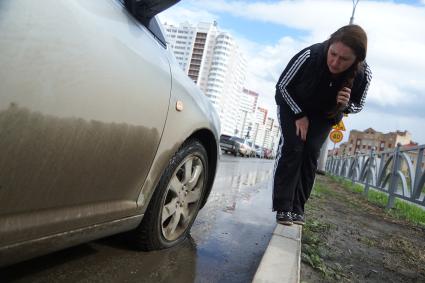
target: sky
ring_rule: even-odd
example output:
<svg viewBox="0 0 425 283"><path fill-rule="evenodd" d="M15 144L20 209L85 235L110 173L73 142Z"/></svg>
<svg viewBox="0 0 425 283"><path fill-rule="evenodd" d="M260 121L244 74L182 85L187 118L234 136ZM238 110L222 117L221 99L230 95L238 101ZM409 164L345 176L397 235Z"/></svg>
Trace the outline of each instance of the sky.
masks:
<svg viewBox="0 0 425 283"><path fill-rule="evenodd" d="M185 21L192 23L217 21L219 30L229 32L239 44L247 61L247 78L245 87L260 94L259 105L268 108L275 119L276 109L274 99L275 85L282 71L288 62L298 51L312 44L326 40L338 28L349 23L353 8L353 0L271 0L259 1L219 0L183 0L159 15L160 21L176 25ZM411 132L413 141L425 145L425 0L360 0L355 8L354 23L363 27L368 35L368 51L366 60L371 68L373 75L366 100L365 106L361 112L344 118L344 123L347 129L343 141L347 141L349 130L364 130L370 127L384 133L398 130Z"/></svg>

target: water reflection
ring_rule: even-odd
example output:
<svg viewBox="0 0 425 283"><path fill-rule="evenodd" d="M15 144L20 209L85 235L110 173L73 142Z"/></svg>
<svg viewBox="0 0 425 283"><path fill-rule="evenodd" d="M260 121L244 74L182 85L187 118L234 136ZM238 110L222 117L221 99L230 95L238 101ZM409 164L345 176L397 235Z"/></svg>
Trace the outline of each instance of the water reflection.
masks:
<svg viewBox="0 0 425 283"><path fill-rule="evenodd" d="M196 273L197 253L195 243L191 237L180 245L170 249L151 252L140 252L130 248L124 236L118 235L68 249L17 264L5 269L0 269L0 282L54 282L58 281L67 282L136 282L140 283L163 282L187 283L194 282Z"/></svg>
<svg viewBox="0 0 425 283"><path fill-rule="evenodd" d="M250 202L253 195L255 195L261 189L266 189L267 183L270 181L272 173L272 162L260 162L256 162L230 163L223 162L225 163L220 164L215 183L208 202L211 203L215 203L222 208L219 209L230 213L236 209L237 201L241 201Z"/></svg>
<svg viewBox="0 0 425 283"><path fill-rule="evenodd" d="M215 183L206 206L200 211L191 233L197 244L197 251L198 257L196 282L250 282L257 268L269 240L275 224L271 207L271 180L273 165L273 161L245 160L233 158L234 159L226 159L220 164Z"/></svg>
<svg viewBox="0 0 425 283"><path fill-rule="evenodd" d="M83 245L13 266L7 274L0 272L1 282L47 282L52 281L77 282L193 282L251 282L269 241L275 225L274 216L271 210L271 178L273 162L259 162L255 160L241 161L234 159L223 162L220 166L210 199L200 212L191 231L191 238L180 245L171 249L146 253L133 250L122 237L116 236Z"/></svg>

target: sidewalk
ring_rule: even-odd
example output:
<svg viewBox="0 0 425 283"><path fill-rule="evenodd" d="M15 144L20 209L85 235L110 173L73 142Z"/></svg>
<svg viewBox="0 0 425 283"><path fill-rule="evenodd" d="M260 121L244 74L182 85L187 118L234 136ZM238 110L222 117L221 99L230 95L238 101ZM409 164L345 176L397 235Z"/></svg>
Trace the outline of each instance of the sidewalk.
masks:
<svg viewBox="0 0 425 283"><path fill-rule="evenodd" d="M301 236L302 226L298 225L287 226L279 224L277 224L271 239L262 259L252 282L255 283L270 283L299 282L300 278Z"/></svg>

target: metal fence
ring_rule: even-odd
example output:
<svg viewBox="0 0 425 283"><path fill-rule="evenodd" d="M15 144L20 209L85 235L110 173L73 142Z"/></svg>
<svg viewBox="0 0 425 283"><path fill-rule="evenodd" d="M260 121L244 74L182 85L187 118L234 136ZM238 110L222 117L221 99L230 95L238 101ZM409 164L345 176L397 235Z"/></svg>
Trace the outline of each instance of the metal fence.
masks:
<svg viewBox="0 0 425 283"><path fill-rule="evenodd" d="M364 184L364 194L367 196L370 186L389 195L387 207L392 209L396 197L425 207L425 181L424 164L425 160L424 155L425 145L405 148L398 145L395 149L381 152L377 152L373 149L368 154L357 154L353 156L329 156L326 162L326 172L332 175L339 176L360 183Z"/></svg>

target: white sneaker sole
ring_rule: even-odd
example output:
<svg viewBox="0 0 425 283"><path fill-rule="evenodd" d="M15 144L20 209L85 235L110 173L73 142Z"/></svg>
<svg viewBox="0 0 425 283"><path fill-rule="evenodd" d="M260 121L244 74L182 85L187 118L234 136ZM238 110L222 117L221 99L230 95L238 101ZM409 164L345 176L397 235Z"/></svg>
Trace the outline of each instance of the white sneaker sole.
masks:
<svg viewBox="0 0 425 283"><path fill-rule="evenodd" d="M291 221L281 221L277 220L277 223L289 226L290 226L294 223Z"/></svg>

